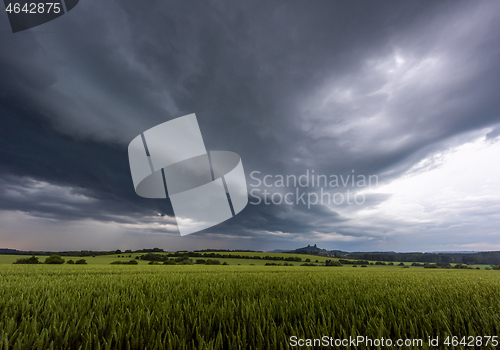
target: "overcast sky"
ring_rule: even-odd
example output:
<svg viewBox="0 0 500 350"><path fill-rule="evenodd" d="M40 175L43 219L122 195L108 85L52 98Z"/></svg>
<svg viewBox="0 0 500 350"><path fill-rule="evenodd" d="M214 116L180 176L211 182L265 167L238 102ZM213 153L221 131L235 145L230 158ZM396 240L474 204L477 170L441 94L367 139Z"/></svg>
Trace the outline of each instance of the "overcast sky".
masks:
<svg viewBox="0 0 500 350"><path fill-rule="evenodd" d="M268 250L297 248L309 244L350 251L443 251L500 250L500 2L496 1L209 1L81 1L71 12L39 27L12 34L6 13L0 15L0 247L31 250L134 249L160 247L169 250L218 248ZM181 238L169 200L140 198L134 191L128 161L127 146L134 137L159 123L196 112L206 149L233 151L242 156L251 202L240 214L219 225ZM279 176L313 174L331 179L378 178L370 187L349 183L325 187L275 186ZM307 196L322 193L333 195L357 194L358 203L307 204ZM292 202L297 191L305 194L306 203L276 204L287 192ZM269 175L267 188L249 175L256 179Z"/></svg>

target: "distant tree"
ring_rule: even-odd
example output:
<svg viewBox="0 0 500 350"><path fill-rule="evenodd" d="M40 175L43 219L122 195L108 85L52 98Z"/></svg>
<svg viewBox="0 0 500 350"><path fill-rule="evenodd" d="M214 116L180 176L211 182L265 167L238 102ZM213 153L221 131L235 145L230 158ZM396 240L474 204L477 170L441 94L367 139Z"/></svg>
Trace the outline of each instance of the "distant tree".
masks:
<svg viewBox="0 0 500 350"><path fill-rule="evenodd" d="M462 259L463 263L468 265L472 265L476 264L480 262L480 258L478 256L471 254L466 254Z"/></svg>
<svg viewBox="0 0 500 350"><path fill-rule="evenodd" d="M76 263L72 260L69 260L65 263L70 264L74 264Z"/></svg>
<svg viewBox="0 0 500 350"><path fill-rule="evenodd" d="M139 263L135 260L131 260L127 262L123 261L115 261L110 263L110 264L117 265L136 265Z"/></svg>
<svg viewBox="0 0 500 350"><path fill-rule="evenodd" d="M121 254L122 253L120 249L117 249L115 252L115 254Z"/></svg>
<svg viewBox="0 0 500 350"><path fill-rule="evenodd" d="M219 265L221 264L219 260L213 259L208 259L205 264L208 265Z"/></svg>
<svg viewBox="0 0 500 350"><path fill-rule="evenodd" d="M177 263L173 260L168 260L168 259L164 261L163 264L166 265L177 265Z"/></svg>
<svg viewBox="0 0 500 350"><path fill-rule="evenodd" d="M325 266L334 266L341 267L342 265L343 264L339 261L335 261L327 260L325 262Z"/></svg>
<svg viewBox="0 0 500 350"><path fill-rule="evenodd" d="M192 259L185 259L179 262L177 263L180 265L192 265L193 263Z"/></svg>
<svg viewBox="0 0 500 350"><path fill-rule="evenodd" d="M76 261L75 264L87 264L86 260L84 259L80 259Z"/></svg>
<svg viewBox="0 0 500 350"><path fill-rule="evenodd" d="M187 255L184 255L180 256L176 258L175 257L175 261L179 263L186 260L189 260L189 256Z"/></svg>
<svg viewBox="0 0 500 350"><path fill-rule="evenodd" d="M402 262L397 265L399 266L404 266L406 265Z"/></svg>
<svg viewBox="0 0 500 350"><path fill-rule="evenodd" d="M223 262L222 265L230 265L226 262Z"/></svg>
<svg viewBox="0 0 500 350"><path fill-rule="evenodd" d="M206 262L206 260L202 259L196 259L196 264L205 264Z"/></svg>
<svg viewBox="0 0 500 350"><path fill-rule="evenodd" d="M34 256L33 256L29 258L22 258L15 260L17 261L13 263L16 264L39 264L38 258Z"/></svg>
<svg viewBox="0 0 500 350"><path fill-rule="evenodd" d="M54 254L45 259L44 263L47 264L63 264L65 261L61 256Z"/></svg>

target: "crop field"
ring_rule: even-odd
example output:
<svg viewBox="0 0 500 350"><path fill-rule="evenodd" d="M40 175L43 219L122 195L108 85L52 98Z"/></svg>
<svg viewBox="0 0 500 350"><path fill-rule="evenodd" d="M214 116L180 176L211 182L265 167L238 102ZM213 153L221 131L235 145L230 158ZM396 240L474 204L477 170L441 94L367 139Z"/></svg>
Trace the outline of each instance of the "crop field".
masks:
<svg viewBox="0 0 500 350"><path fill-rule="evenodd" d="M339 339L359 336L390 339L423 339L423 345L403 348L454 348L443 345L446 336L498 336L500 332L500 271L384 268L321 267L281 266L216 266L194 265L189 266L107 265L22 265L2 264L0 268L0 349L283 349L292 348L290 340L293 336L304 339L314 339L326 336ZM440 339L440 347L428 347L428 337ZM480 348L495 349L491 343ZM331 348L355 348L350 345ZM360 345L358 349L373 348Z"/></svg>

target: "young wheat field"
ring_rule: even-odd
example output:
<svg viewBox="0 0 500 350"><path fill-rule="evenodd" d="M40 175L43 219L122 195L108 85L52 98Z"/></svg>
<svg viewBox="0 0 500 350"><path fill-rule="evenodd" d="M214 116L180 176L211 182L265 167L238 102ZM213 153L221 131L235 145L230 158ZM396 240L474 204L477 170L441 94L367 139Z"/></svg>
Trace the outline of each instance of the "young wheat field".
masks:
<svg viewBox="0 0 500 350"><path fill-rule="evenodd" d="M339 339L359 336L392 339L423 339L423 346L407 346L401 348L472 348L442 345L447 336L500 336L500 276L498 271L379 268L272 266L199 266L49 265L0 265L0 349L292 349L290 338L315 339L325 336ZM428 337L441 339L439 347L428 347ZM491 343L480 348L495 349ZM354 346L335 346L331 348L354 348ZM362 345L357 349L373 348Z"/></svg>

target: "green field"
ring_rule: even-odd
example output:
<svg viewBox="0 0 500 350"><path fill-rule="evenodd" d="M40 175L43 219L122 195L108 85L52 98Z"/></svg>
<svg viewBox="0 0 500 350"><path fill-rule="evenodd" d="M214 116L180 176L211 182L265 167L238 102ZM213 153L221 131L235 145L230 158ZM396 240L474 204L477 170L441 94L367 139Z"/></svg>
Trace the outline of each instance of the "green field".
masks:
<svg viewBox="0 0 500 350"><path fill-rule="evenodd" d="M123 253L117 254L78 257L74 256L63 256L66 262L70 259L74 261L81 259L85 259L88 265L108 265L116 261L121 261L125 262L136 259L139 265L146 265L150 262L134 258L144 255L146 253ZM247 252L213 252L223 254L232 254L244 256L258 256L263 257L267 256L274 257L286 257L284 258L294 257L301 258L302 262L288 262L298 267L308 259L312 263L320 265L325 264L325 260L339 260L334 258L313 255L286 253ZM248 265L263 266L267 263L274 263L283 264L287 261L279 260L249 259L241 259L210 257L189 257L194 262L198 259L215 259L223 263L225 262L230 265ZM0 254L0 264L11 264L20 258L29 258L29 255L4 255ZM383 266L377 265L370 265L369 268L401 268L398 262L393 262L392 266L387 265ZM481 269L490 268L490 265L480 265L478 264L471 267ZM39 258L39 263L43 263L48 256L35 255ZM411 262L406 262L405 265L410 266ZM412 268L420 269L423 267L413 267ZM168 253L154 253L163 255ZM347 265L343 267L351 267L353 266ZM208 254L211 252L206 252L202 254ZM370 261L372 264L376 261Z"/></svg>
<svg viewBox="0 0 500 350"><path fill-rule="evenodd" d="M128 261L138 256L144 255L146 253L124 253L122 254L100 255L94 256L78 257L62 256L66 261L71 259L74 261L80 259L85 259L88 264L106 265L116 261ZM317 259L319 264L324 263L328 258L319 256L294 254L278 253L246 252L233 252L232 254L244 256L257 256L296 257L301 258L303 263L306 259L310 259L314 263ZM213 258L220 261L221 263L226 262L231 265L251 265L263 265L270 262L283 263L285 261L273 261L257 259L235 259ZM0 255L0 264L11 264L20 258L29 258L29 255ZM39 262L43 262L47 256L35 255L39 258ZM147 265L149 261L138 260L139 264ZM193 257L193 262L197 259L209 259L207 258L197 258ZM300 262L291 262L295 265L300 265ZM230 254L225 252L221 252L221 254Z"/></svg>
<svg viewBox="0 0 500 350"><path fill-rule="evenodd" d="M290 349L290 337L315 339L327 336L338 339L360 336L390 339L423 338L423 346L403 348L426 349L428 337L439 337L441 346L432 348L453 348L442 344L447 336L500 336L500 271L470 270L443 270L416 268L374 267L365 268L339 267L207 266L203 265L181 266L117 266L104 264L105 257L97 257L103 264L87 265L23 265L3 264L0 269L0 349ZM491 344L480 348L495 349ZM359 345L358 349L375 348Z"/></svg>

